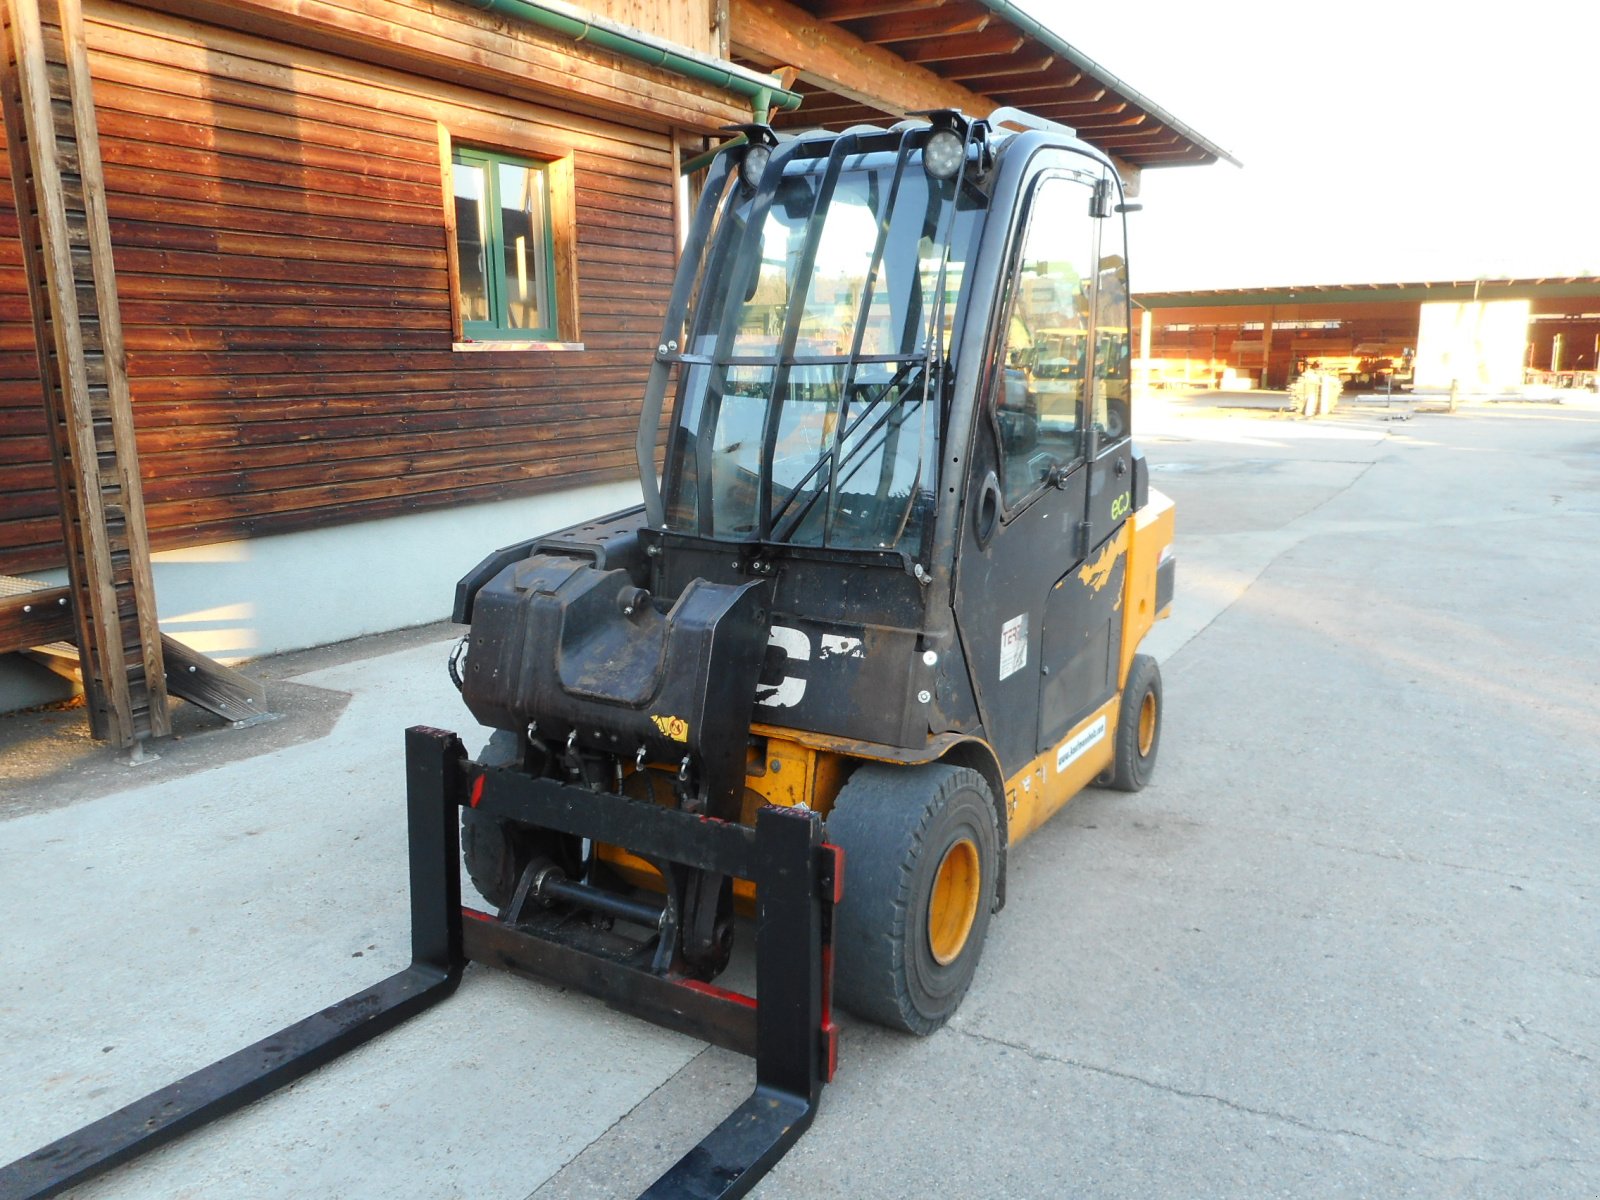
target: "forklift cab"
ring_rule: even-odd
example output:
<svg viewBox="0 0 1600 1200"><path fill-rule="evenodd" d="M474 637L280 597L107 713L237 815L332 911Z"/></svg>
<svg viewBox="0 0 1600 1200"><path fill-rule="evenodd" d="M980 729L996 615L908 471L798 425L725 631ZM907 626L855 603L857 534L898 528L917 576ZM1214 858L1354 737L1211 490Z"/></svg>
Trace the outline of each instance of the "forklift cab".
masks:
<svg viewBox="0 0 1600 1200"><path fill-rule="evenodd" d="M846 734L907 750L951 733L985 739L1007 779L1117 692L1119 558L1093 587L1072 583L1074 570L1109 545L1145 496L1143 465L1129 441L1129 303L1119 180L1108 160L1061 129L1026 117L1024 130L947 113L894 127L778 139L754 126L707 180L691 245L703 256L667 327L683 334L662 341L643 431L674 389L662 495L653 495L654 469L640 457L650 529L661 531L659 562L692 561L695 572L748 578L753 564L774 574L773 644L759 704L803 693L807 701L770 715L817 734ZM853 663L825 662L824 639L848 639L866 648ZM669 569L656 582L669 596L684 581ZM909 696L910 706L885 713L884 694ZM829 604L816 588L851 595L850 606ZM931 649L938 670L918 666Z"/></svg>

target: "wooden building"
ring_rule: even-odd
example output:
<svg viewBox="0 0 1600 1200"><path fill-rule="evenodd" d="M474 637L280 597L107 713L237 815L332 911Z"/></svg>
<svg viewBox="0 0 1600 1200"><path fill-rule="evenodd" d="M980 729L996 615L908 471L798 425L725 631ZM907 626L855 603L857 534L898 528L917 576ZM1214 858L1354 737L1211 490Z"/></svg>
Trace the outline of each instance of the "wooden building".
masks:
<svg viewBox="0 0 1600 1200"><path fill-rule="evenodd" d="M494 545L635 501L634 424L685 218L682 165L756 112L783 126L895 119L917 109L1020 104L1081 128L1136 176L1141 169L1212 162L1226 154L1004 0L813 0L800 6L780 0L591 0L586 8L541 0L5 0L8 104L4 112L13 178L27 178L23 218L41 221L34 302L9 179L0 190L0 578L31 577L68 589L76 609L159 607L161 630L202 651L235 659L436 619L447 611L453 580ZM70 320L88 330L89 373L122 378L123 418L83 401L78 454L65 444L71 413L41 405L40 364L70 359L62 328ZM108 504L113 526L131 514L136 537L108 543L106 562L134 564L109 601L70 573L94 467L131 490ZM49 285L46 209L61 208L62 278ZM33 643L1 599L0 653ZM38 176L40 151L55 157L64 184L52 201ZM29 54L36 54L43 108L29 109ZM91 279L91 245L110 250ZM74 45L84 76L72 93Z"/></svg>
<svg viewBox="0 0 1600 1200"><path fill-rule="evenodd" d="M1357 386L1371 386L1392 370L1415 376L1419 386L1448 388L1453 380L1470 391L1491 380L1495 388L1531 384L1590 386L1596 381L1600 338L1600 277L1509 279L1228 289L1140 294L1134 303L1144 310L1146 371L1152 384L1180 386L1235 386L1281 388L1305 368L1319 368L1346 376ZM1480 350L1443 343L1460 337L1465 326L1468 341L1484 343ZM1478 360L1486 357L1507 359L1503 368Z"/></svg>

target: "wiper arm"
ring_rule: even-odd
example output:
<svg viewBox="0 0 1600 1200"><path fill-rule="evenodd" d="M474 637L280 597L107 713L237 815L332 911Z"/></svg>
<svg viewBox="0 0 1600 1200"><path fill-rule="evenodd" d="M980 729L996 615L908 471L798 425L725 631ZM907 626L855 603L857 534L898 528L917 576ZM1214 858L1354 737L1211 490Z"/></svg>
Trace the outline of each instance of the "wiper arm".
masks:
<svg viewBox="0 0 1600 1200"><path fill-rule="evenodd" d="M837 451L852 438L880 404L903 384L910 384L913 373L925 365L921 357L906 363L868 399L855 417L796 484L773 514L773 541L785 541L794 534L822 496L830 494L831 488L819 486L807 496L800 508L781 530L777 527L803 489L826 467L829 481L839 480L842 468L873 443L872 438L895 414L895 409L887 410L842 456ZM912 389L908 385L900 394L906 397Z"/></svg>

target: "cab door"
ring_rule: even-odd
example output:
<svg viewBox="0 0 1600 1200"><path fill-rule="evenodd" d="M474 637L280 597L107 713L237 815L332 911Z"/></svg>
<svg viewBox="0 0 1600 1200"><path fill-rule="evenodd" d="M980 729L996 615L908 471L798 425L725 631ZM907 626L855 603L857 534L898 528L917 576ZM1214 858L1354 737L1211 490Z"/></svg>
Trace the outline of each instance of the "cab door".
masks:
<svg viewBox="0 0 1600 1200"><path fill-rule="evenodd" d="M957 617L988 735L1008 776L1049 748L1114 693L1123 556L1105 550L1125 514L1112 518L1117 455L1128 456L1125 386L1119 438L1110 435L1113 377L1126 378L1127 363L1099 345L1099 328L1117 326L1102 313L1101 296L1115 310L1112 289L1103 283L1102 225L1107 224L1104 167L1086 156L1057 151L1028 187L990 333L989 371L982 392L971 455L957 570ZM1126 339L1126 272L1122 272L1120 326ZM1120 237L1113 246L1120 266Z"/></svg>
<svg viewBox="0 0 1600 1200"><path fill-rule="evenodd" d="M1094 265L1088 294L1092 315L1085 407L1083 487L1084 513L1078 540L1085 553L1078 564L1055 581L1046 597L1041 654L1044 667L1040 698L1038 750L1045 751L1114 698L1120 685L1122 617L1120 608L1125 582L1128 519L1134 510L1135 466L1130 430L1130 313L1119 182L1111 170L1102 166L1091 207L1095 237ZM1103 735L1098 727L1084 730L1063 754L1084 753L1109 733L1109 721Z"/></svg>

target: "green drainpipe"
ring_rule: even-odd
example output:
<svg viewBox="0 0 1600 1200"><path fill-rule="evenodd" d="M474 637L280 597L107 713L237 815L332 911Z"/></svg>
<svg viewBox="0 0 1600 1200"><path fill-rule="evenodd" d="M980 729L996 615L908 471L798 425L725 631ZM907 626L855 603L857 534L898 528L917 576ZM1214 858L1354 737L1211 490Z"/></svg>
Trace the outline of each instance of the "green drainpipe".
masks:
<svg viewBox="0 0 1600 1200"><path fill-rule="evenodd" d="M490 11L529 23L581 42L732 92L747 99L757 120L765 123L771 106L791 110L799 107L802 97L797 93L774 87L770 78L729 64L722 64L683 53L652 37L599 21L565 4L543 3L533 0L462 0L470 7Z"/></svg>

